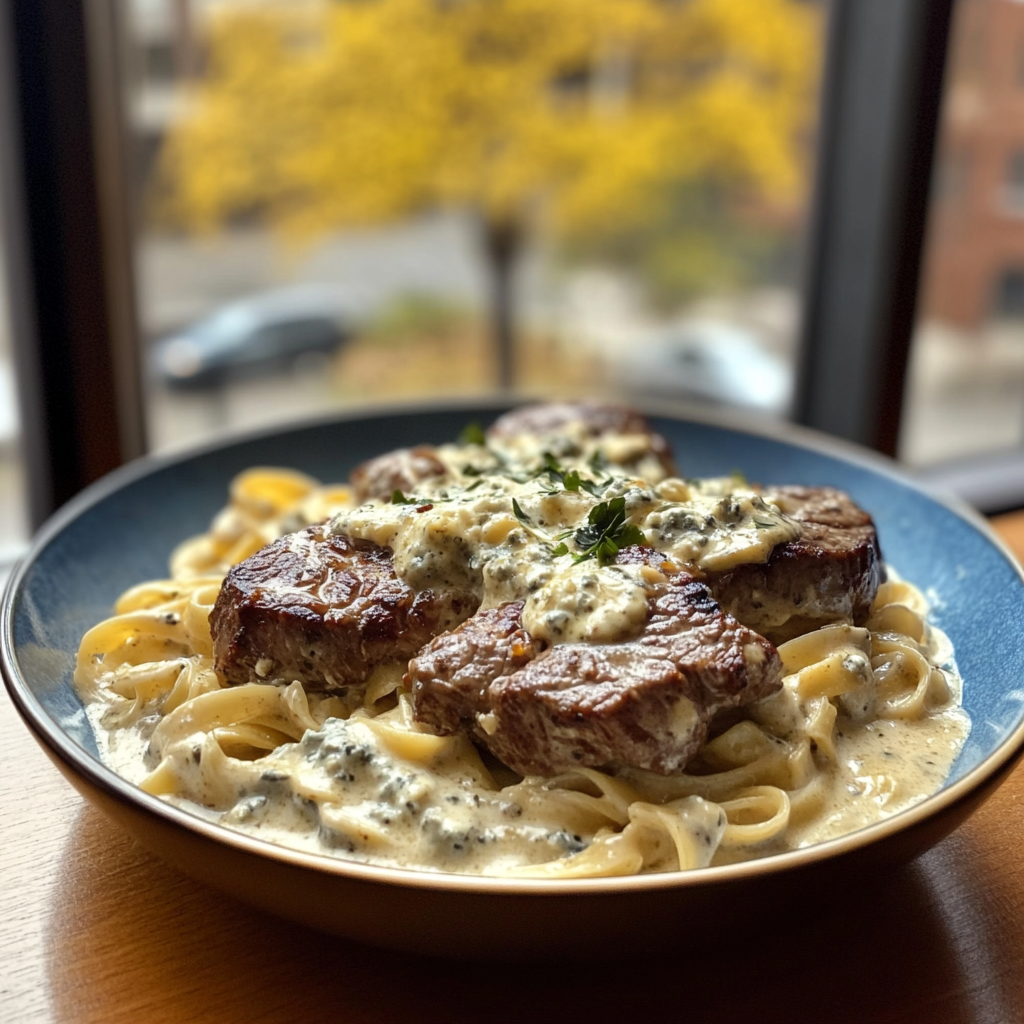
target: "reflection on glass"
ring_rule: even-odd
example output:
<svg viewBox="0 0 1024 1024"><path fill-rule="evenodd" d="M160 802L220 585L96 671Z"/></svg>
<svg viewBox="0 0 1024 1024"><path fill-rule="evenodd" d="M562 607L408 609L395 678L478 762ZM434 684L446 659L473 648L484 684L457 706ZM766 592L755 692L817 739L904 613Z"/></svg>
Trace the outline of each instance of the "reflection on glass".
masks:
<svg viewBox="0 0 1024 1024"><path fill-rule="evenodd" d="M21 554L28 536L27 500L18 443L20 429L11 348L6 288L5 253L0 245L0 584L6 575L11 563Z"/></svg>
<svg viewBox="0 0 1024 1024"><path fill-rule="evenodd" d="M487 391L510 380L523 391L701 397L782 414L788 403L798 267L813 150L823 10L808 0L500 0L351 0L278 3L135 0L129 27L134 46L132 123L142 142L139 173L143 228L138 244L143 325L151 344L151 426L157 446L180 443L220 430L367 400Z"/></svg>
<svg viewBox="0 0 1024 1024"><path fill-rule="evenodd" d="M1024 102L1024 4L998 0L971 0L956 6L930 218L919 322L914 344L900 455L914 464L932 463L1020 443L1024 422L1024 136L1021 132Z"/></svg>

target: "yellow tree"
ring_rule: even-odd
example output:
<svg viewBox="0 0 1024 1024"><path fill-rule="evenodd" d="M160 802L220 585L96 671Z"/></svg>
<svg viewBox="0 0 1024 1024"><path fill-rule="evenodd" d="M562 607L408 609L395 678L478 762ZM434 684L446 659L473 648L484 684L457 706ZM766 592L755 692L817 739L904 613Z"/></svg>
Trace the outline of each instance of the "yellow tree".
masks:
<svg viewBox="0 0 1024 1024"><path fill-rule="evenodd" d="M163 155L166 207L177 220L201 230L256 211L287 231L304 234L347 225L375 223L432 207L461 207L476 212L493 280L492 313L502 386L513 379L512 271L525 239L539 222L565 234L610 218L622 221L647 213L664 187L688 181L719 179L764 202L786 202L799 189L817 72L817 10L796 0L348 0L314 5L265 4L227 10L211 24L206 72L196 86L186 115L168 136Z"/></svg>

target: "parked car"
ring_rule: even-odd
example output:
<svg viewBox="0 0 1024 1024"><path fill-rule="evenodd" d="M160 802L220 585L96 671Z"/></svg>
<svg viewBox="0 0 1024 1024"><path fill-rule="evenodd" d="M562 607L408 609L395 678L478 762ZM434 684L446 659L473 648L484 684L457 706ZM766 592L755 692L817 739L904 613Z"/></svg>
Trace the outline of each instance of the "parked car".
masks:
<svg viewBox="0 0 1024 1024"><path fill-rule="evenodd" d="M672 327L630 350L620 367L622 383L632 394L672 398L690 398L743 407L775 415L785 415L791 402L792 372L786 361L768 348L752 333L736 326L716 321L690 321Z"/></svg>
<svg viewBox="0 0 1024 1024"><path fill-rule="evenodd" d="M336 351L351 335L355 312L352 300L338 290L317 286L297 286L270 291L226 305L213 314L156 343L153 352L154 369L159 379L173 387L217 387L231 377L278 371L313 353L328 355Z"/></svg>

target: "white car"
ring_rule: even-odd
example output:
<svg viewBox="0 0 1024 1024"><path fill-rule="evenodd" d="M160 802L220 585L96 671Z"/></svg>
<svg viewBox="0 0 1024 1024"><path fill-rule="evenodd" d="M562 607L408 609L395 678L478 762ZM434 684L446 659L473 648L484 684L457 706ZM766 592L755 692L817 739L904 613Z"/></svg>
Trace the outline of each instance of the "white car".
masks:
<svg viewBox="0 0 1024 1024"><path fill-rule="evenodd" d="M782 357L765 347L754 334L730 324L713 321L690 321L666 329L632 349L620 366L622 384L634 395L667 398L693 398L747 408L778 416L785 415L791 403L793 386L792 369Z"/></svg>

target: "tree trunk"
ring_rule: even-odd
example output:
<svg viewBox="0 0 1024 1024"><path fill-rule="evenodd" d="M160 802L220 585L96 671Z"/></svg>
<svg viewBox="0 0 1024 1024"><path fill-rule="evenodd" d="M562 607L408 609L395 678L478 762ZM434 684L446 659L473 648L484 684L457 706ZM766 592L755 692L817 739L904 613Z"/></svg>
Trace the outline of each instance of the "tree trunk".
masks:
<svg viewBox="0 0 1024 1024"><path fill-rule="evenodd" d="M516 335L513 284L514 273L522 242L522 233L518 224L509 220L485 220L483 226L485 251L491 278L491 330L497 361L497 385L503 391L511 390L515 383L515 349Z"/></svg>

